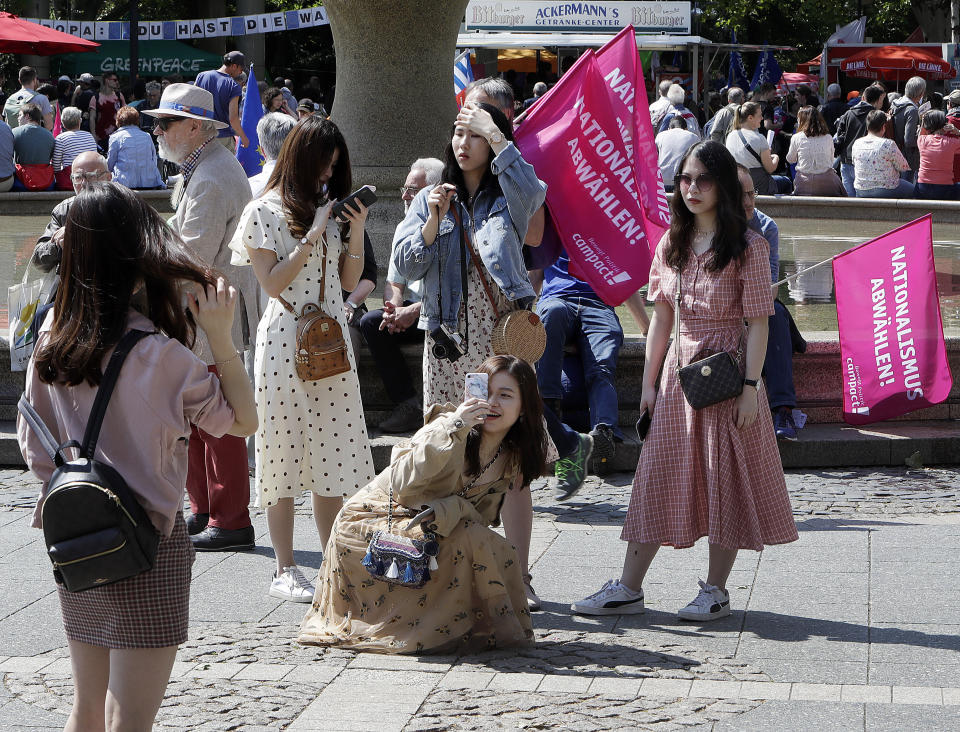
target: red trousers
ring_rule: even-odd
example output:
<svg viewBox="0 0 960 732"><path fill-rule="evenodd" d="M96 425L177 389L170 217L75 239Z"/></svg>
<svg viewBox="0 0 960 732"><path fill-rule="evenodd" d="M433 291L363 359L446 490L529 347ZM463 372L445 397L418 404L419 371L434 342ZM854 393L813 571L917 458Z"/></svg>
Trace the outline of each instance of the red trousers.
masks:
<svg viewBox="0 0 960 732"><path fill-rule="evenodd" d="M188 450L188 469L186 485L192 512L196 514L209 514L209 525L228 530L240 529L251 525L248 509L250 496L247 451L245 438L227 435L221 438L214 437L193 425ZM216 366L208 366L211 372L216 373Z"/></svg>

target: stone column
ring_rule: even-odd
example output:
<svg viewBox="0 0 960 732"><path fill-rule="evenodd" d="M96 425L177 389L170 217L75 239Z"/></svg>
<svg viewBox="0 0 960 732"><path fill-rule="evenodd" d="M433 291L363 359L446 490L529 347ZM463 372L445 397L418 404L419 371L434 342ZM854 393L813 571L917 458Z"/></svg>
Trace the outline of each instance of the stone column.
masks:
<svg viewBox="0 0 960 732"><path fill-rule="evenodd" d="M381 274L385 271L394 229L404 214L398 190L415 158L442 156L457 109L453 92L453 62L458 31L468 0L452 0L440 3L423 0L325 0L337 56L336 94L331 117L343 132L349 146L355 185L376 184L380 201L371 210L368 227L374 245Z"/></svg>
<svg viewBox="0 0 960 732"><path fill-rule="evenodd" d="M44 19L50 17L50 0L30 0L23 6L23 17L37 18ZM51 69L50 56L22 55L22 65L34 67L37 71L40 78L45 79L49 78ZM13 81L16 82L15 72Z"/></svg>
<svg viewBox="0 0 960 732"><path fill-rule="evenodd" d="M236 39L236 48L226 50L238 50L245 54L247 62L255 65L255 75L258 80L266 80L269 85L273 79L268 79L264 66L265 60L265 38L264 34L242 36ZM265 12L265 5L264 0L238 0L237 5L238 15L248 15L261 14Z"/></svg>

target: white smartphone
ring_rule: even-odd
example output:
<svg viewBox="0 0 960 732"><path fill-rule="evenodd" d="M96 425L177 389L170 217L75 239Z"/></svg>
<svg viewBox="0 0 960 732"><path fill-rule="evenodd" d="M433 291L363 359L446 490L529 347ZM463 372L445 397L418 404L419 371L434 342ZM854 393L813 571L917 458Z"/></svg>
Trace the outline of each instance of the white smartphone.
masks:
<svg viewBox="0 0 960 732"><path fill-rule="evenodd" d="M467 373L465 376L465 399L472 397L485 401L488 399L488 389L489 375L486 373Z"/></svg>

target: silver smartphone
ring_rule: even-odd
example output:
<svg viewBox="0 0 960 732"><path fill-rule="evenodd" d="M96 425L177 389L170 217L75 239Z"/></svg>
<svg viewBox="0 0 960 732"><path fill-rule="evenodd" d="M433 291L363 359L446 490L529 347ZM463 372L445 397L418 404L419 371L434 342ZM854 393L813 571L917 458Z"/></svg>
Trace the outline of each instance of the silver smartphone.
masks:
<svg viewBox="0 0 960 732"><path fill-rule="evenodd" d="M486 373L467 373L465 376L465 399L472 397L485 401L488 399L488 391L489 375Z"/></svg>

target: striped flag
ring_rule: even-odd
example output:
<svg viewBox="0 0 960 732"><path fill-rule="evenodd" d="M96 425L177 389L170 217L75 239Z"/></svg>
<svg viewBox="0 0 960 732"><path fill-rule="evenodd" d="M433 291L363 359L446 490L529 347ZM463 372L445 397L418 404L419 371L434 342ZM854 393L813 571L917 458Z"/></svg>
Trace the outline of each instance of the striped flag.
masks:
<svg viewBox="0 0 960 732"><path fill-rule="evenodd" d="M462 107L465 100L466 92L466 88L474 79L470 62L471 54L470 49L458 55L455 59L454 64L454 90L458 106Z"/></svg>

